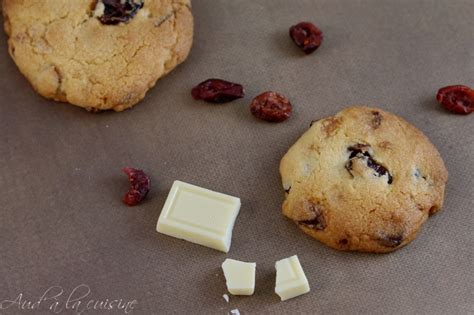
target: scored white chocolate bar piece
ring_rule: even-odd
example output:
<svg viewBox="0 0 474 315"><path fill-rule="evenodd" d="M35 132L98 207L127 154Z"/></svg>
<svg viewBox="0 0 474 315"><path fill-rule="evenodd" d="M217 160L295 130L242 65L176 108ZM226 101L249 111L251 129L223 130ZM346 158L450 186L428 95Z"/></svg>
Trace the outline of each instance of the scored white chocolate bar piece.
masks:
<svg viewBox="0 0 474 315"><path fill-rule="evenodd" d="M251 295L254 293L255 285L255 275L256 263L251 263L243 262L231 259L227 259L223 262L222 267L226 280L226 284L229 292L233 295Z"/></svg>
<svg viewBox="0 0 474 315"><path fill-rule="evenodd" d="M309 292L310 288L306 277L299 261L296 255L290 257L276 262L276 282L275 291L280 297L282 301L284 301Z"/></svg>
<svg viewBox="0 0 474 315"><path fill-rule="evenodd" d="M158 220L156 230L161 233L208 247L225 252L230 250L233 226L240 209L240 199L179 181L175 181L173 184L167 199Z"/></svg>

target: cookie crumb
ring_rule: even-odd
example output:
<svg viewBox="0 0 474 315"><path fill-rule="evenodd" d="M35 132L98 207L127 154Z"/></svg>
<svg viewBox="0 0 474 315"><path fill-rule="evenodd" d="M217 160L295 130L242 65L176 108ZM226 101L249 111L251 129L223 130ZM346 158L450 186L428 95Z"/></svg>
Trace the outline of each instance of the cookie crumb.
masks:
<svg viewBox="0 0 474 315"><path fill-rule="evenodd" d="M228 295L227 294L223 294L223 297L226 302L229 303L229 299L230 300Z"/></svg>

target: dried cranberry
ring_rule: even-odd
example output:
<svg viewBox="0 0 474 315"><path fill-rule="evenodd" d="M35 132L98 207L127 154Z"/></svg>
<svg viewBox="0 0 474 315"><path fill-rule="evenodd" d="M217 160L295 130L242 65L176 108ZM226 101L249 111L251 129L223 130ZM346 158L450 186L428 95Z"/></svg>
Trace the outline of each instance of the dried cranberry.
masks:
<svg viewBox="0 0 474 315"><path fill-rule="evenodd" d="M385 167L376 162L368 151L370 146L363 144L356 144L356 145L349 147L348 150L350 153L349 159L345 165L346 170L353 176L354 176L352 172L353 166L353 159L360 159L364 161L368 167L375 171L378 177L382 176L387 175L388 179L388 184L392 184L393 178L389 171Z"/></svg>
<svg viewBox="0 0 474 315"><path fill-rule="evenodd" d="M114 25L122 22L126 23L135 16L138 10L142 8L144 4L144 0L98 0L103 3L104 7L104 11L103 15L99 17L100 23L108 25Z"/></svg>
<svg viewBox="0 0 474 315"><path fill-rule="evenodd" d="M448 110L454 113L459 114L469 114L474 112L474 90L466 86L460 85L456 85L452 86L448 86L440 89L439 90L436 96L438 102Z"/></svg>
<svg viewBox="0 0 474 315"><path fill-rule="evenodd" d="M267 91L255 97L252 101L250 105L250 109L252 114L256 117L263 120L271 122L281 122L287 119L290 115L292 111L292 106L287 98L275 92Z"/></svg>
<svg viewBox="0 0 474 315"><path fill-rule="evenodd" d="M348 239L342 239L338 241L339 245L343 246L348 245L349 242Z"/></svg>
<svg viewBox="0 0 474 315"><path fill-rule="evenodd" d="M377 129L381 125L383 117L381 113L377 111L372 111L373 118L372 119L371 124L374 129Z"/></svg>
<svg viewBox="0 0 474 315"><path fill-rule="evenodd" d="M325 219L323 216L318 216L311 220L301 221L298 222L298 223L312 229L319 230L323 230L327 227Z"/></svg>
<svg viewBox="0 0 474 315"><path fill-rule="evenodd" d="M202 82L192 89L191 93L194 99L199 100L203 100L207 102L214 103L224 103L229 102L244 96L244 90L242 85L234 83L219 79L209 79Z"/></svg>
<svg viewBox="0 0 474 315"><path fill-rule="evenodd" d="M393 234L389 235L383 235L382 237L378 238L379 243L383 246L388 247L394 248L399 246L403 241L403 235L399 234Z"/></svg>
<svg viewBox="0 0 474 315"><path fill-rule="evenodd" d="M322 207L311 203L308 203L304 206L306 206L308 211L312 214L312 218L308 219L309 220L298 221L298 224L305 226L312 229L319 230L323 230L327 227L327 223L324 215Z"/></svg>
<svg viewBox="0 0 474 315"><path fill-rule="evenodd" d="M313 24L309 22L301 22L291 27L289 32L292 39L295 44L305 52L303 53L309 54L315 51L321 44L323 39L323 35L320 29L319 29Z"/></svg>
<svg viewBox="0 0 474 315"><path fill-rule="evenodd" d="M123 172L128 175L128 179L130 183L130 187L123 200L126 205L130 206L134 206L141 202L146 196L150 188L150 180L148 176L141 170L136 169L128 167L123 168Z"/></svg>

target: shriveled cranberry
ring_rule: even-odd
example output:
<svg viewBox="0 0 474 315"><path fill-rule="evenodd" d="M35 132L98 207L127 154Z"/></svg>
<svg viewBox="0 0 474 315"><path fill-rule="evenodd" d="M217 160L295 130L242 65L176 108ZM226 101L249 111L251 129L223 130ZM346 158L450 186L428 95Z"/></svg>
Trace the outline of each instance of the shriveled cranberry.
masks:
<svg viewBox="0 0 474 315"><path fill-rule="evenodd" d="M338 244L342 246L348 245L349 242L348 239L344 239L346 238L339 240Z"/></svg>
<svg viewBox="0 0 474 315"><path fill-rule="evenodd" d="M194 99L199 100L203 100L207 102L214 103L224 103L232 101L236 99L244 97L244 90L242 85L219 79L209 79L202 82L192 89L191 93Z"/></svg>
<svg viewBox="0 0 474 315"><path fill-rule="evenodd" d="M379 243L383 246L388 247L394 248L399 246L403 241L404 240L403 235L399 234L392 234L388 235L384 235L378 238Z"/></svg>
<svg viewBox="0 0 474 315"><path fill-rule="evenodd" d="M366 166L374 170L378 177L388 175L388 181L387 179L388 184L392 184L393 178L389 171L385 167L376 162L368 151L371 146L363 144L357 144L349 147L348 150L350 153L349 159L346 163L345 167L348 172L353 176L354 176L352 172L353 168L353 159L359 159L365 162Z"/></svg>
<svg viewBox="0 0 474 315"><path fill-rule="evenodd" d="M273 122L281 122L289 118L292 111L292 106L288 99L282 95L275 92L267 91L255 97L252 101L250 105L250 110L253 115L258 118L266 121Z"/></svg>
<svg viewBox="0 0 474 315"><path fill-rule="evenodd" d="M325 218L323 208L320 206L309 202L305 204L306 210L310 213L312 217L307 220L299 221L297 223L312 229L319 230L323 230L327 227L327 223Z"/></svg>
<svg viewBox="0 0 474 315"><path fill-rule="evenodd" d="M150 180L148 176L141 170L136 169L128 167L123 168L123 172L128 175L128 179L130 183L130 187L128 191L124 197L123 202L129 206L134 206L141 202L146 196L149 191L150 187Z"/></svg>
<svg viewBox="0 0 474 315"><path fill-rule="evenodd" d="M377 129L381 125L383 118L382 114L379 113L381 112L376 111L372 111L372 115L373 115L371 122L372 127L373 129Z"/></svg>
<svg viewBox="0 0 474 315"><path fill-rule="evenodd" d="M323 38L323 34L320 29L313 24L309 22L302 22L295 25L291 26L289 32L291 37L293 41L298 47L302 49L304 53L309 54L315 51L321 45Z"/></svg>
<svg viewBox="0 0 474 315"><path fill-rule="evenodd" d="M454 113L459 114L464 114L466 115L474 112L474 90L469 87L461 85L455 85L453 86L447 86L440 89L439 90L436 96L439 103L448 110Z"/></svg>
<svg viewBox="0 0 474 315"><path fill-rule="evenodd" d="M144 4L144 0L98 0L96 6L101 2L104 6L104 11L102 16L99 16L99 19L102 24L111 25L119 24L121 22L127 22L135 16L138 10L142 8Z"/></svg>

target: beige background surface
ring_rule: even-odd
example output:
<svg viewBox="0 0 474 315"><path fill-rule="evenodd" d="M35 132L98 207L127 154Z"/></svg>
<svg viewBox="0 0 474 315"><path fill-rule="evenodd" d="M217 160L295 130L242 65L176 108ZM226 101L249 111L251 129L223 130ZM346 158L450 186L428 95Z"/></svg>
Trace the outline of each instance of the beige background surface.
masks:
<svg viewBox="0 0 474 315"><path fill-rule="evenodd" d="M87 299L137 299L138 305L131 314L223 314L236 307L243 313L290 313L341 314L346 313L461 314L474 313L474 223L473 136L474 116L455 116L439 108L434 97L438 87L459 83L474 86L474 4L472 0L388 1L363 0L287 1L282 0L236 1L195 0L193 4L196 22L195 43L188 61L158 83L138 108L121 113L90 114L79 108L44 100L34 92L7 55L5 34L0 33L0 300L15 299L22 292L25 299L36 300L51 286L61 286L65 293L59 298L63 304L69 293L80 284L87 284L92 292ZM351 104L376 106L400 115L424 131L439 149L450 173L444 209L428 221L418 238L409 246L392 254L378 255L336 252L311 239L280 215L283 193L278 172L279 160L287 149L308 126L311 120L331 115ZM234 230L233 244L229 255L155 233L155 224L172 183L175 178L240 197L243 205ZM311 294L282 303L274 293L274 261L295 254L299 256L312 288ZM222 297L226 289L220 266L226 257L257 262L256 294L251 297L232 297L228 305ZM256 120L249 112L248 105L253 96L264 90L275 90L289 96L296 110L290 120L281 124L271 124ZM190 88L210 76L244 83L247 94L245 98L226 105L213 105L191 100ZM120 200L128 187L126 177L119 170L124 166L143 168L152 176L152 189L146 202L135 208L125 207ZM293 45L287 34L289 26L301 20L314 21L325 33L324 45L313 55L305 56ZM1 314L50 313L46 301L39 311L0 310ZM90 314L114 314L118 312L96 312Z"/></svg>

